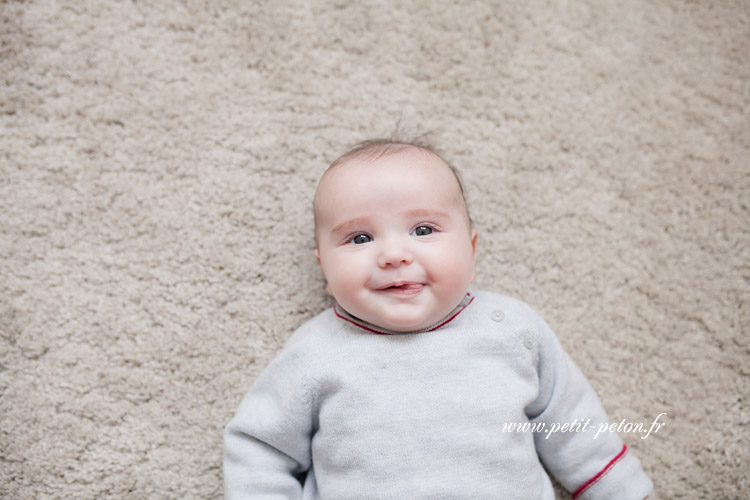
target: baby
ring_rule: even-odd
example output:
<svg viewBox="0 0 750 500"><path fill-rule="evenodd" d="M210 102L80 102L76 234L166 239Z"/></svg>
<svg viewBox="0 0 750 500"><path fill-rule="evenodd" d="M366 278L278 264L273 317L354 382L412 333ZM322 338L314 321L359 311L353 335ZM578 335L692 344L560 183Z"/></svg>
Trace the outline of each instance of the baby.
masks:
<svg viewBox="0 0 750 500"><path fill-rule="evenodd" d="M422 145L372 140L338 158L323 175L314 198L316 255L335 305L300 327L251 388L225 432L224 478L226 498L331 500L400 499L555 499L547 469L577 499L644 499L653 485L616 433L594 434L607 417L592 387L562 348L548 325L525 304L505 296L469 290L474 274L477 238L456 173L431 148ZM564 433L504 432L504 424L532 422L546 425L587 422L586 428Z"/></svg>

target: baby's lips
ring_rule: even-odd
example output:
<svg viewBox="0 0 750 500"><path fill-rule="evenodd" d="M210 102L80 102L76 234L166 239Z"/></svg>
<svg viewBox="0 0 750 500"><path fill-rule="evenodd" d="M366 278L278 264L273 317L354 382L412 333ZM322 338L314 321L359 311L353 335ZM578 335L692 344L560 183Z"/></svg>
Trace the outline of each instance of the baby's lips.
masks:
<svg viewBox="0 0 750 500"><path fill-rule="evenodd" d="M402 281L392 282L378 289L383 290L392 288L409 289L420 288L424 285L422 283Z"/></svg>
<svg viewBox="0 0 750 500"><path fill-rule="evenodd" d="M415 282L395 282L378 289L380 291L398 294L408 294L417 293L424 288L424 284Z"/></svg>
<svg viewBox="0 0 750 500"><path fill-rule="evenodd" d="M407 283L397 287L398 288L405 291L412 290L417 290L423 288L423 284L417 283Z"/></svg>

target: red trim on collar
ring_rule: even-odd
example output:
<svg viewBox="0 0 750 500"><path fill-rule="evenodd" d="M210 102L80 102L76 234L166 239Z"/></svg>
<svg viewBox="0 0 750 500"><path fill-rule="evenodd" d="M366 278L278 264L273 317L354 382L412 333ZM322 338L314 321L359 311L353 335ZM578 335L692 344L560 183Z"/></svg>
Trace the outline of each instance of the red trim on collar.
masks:
<svg viewBox="0 0 750 500"><path fill-rule="evenodd" d="M333 308L334 312L337 317L350 323L369 332L382 335L387 335L387 333L378 331L358 323L348 318L341 315L338 311L335 302Z"/></svg>
<svg viewBox="0 0 750 500"><path fill-rule="evenodd" d="M337 317L350 323L360 328L369 332L381 335L391 335L394 334L374 329L344 316L339 313L337 309L337 305L334 301L333 307L334 313ZM451 316L439 324L426 330L420 331L421 332L432 332L448 324L454 319L467 307L473 302L474 296L467 292L467 295L470 297L468 302ZM398 332L406 334L413 332Z"/></svg>
<svg viewBox="0 0 750 500"><path fill-rule="evenodd" d="M590 479L580 487L572 494L572 498L574 499L578 497L585 492L588 488L592 486L606 474L616 463L622 459L627 451L627 446L623 444L623 447L619 454L606 465L600 472Z"/></svg>

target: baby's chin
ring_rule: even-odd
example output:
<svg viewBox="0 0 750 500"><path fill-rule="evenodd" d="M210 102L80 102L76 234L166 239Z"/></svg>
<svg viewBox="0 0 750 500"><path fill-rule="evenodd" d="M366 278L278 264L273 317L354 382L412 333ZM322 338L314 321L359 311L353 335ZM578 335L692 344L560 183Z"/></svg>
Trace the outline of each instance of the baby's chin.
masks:
<svg viewBox="0 0 750 500"><path fill-rule="evenodd" d="M381 328L390 331L400 333L405 333L417 331L421 330L431 325L413 324L392 324L380 323L382 324L372 323Z"/></svg>
<svg viewBox="0 0 750 500"><path fill-rule="evenodd" d="M433 318L431 317L424 317L412 318L406 317L378 318L369 322L378 327L387 330L400 333L405 333L422 330L432 326L441 320L443 316Z"/></svg>

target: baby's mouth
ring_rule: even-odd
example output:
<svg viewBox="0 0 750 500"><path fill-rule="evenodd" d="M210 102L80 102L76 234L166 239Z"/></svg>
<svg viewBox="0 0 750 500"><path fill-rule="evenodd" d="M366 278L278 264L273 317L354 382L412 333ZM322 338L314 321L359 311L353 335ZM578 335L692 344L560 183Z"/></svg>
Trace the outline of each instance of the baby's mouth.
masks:
<svg viewBox="0 0 750 500"><path fill-rule="evenodd" d="M424 288L424 284L415 282L395 282L387 285L378 289L380 291L394 294L403 295L409 295L418 293Z"/></svg>

